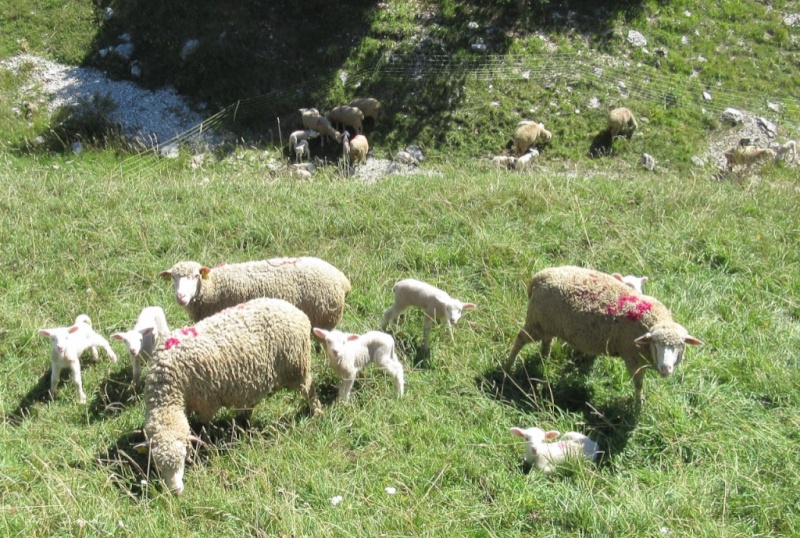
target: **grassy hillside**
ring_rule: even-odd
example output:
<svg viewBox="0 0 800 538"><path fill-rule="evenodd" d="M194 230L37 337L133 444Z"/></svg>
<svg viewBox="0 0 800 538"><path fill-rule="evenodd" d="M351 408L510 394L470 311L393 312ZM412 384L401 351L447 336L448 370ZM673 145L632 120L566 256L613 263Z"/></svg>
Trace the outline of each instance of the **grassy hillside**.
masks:
<svg viewBox="0 0 800 538"><path fill-rule="evenodd" d="M25 77L0 70L0 366L5 381L0 387L0 534L11 536L505 536L800 536L800 461L793 455L800 432L800 299L800 192L795 164L777 163L730 175L715 175L719 144L738 140L738 131L718 122L725 106L744 108L778 123L779 139L798 138L798 29L782 21L797 8L790 2L572 2L482 3L476 2L236 3L103 3L12 0L0 15L0 59L26 51L70 63L88 63L128 78L130 65L97 54L130 32L145 85L171 83L240 134L237 144L198 160L134 155L112 144L89 144L82 154L37 149L30 141L55 127L45 110L27 116L19 104L30 96ZM83 361L88 404L82 407L66 373L57 399L49 402L49 342L35 330L65 324L86 312L103 335L129 328L145 305L162 305L173 328L190 323L157 273L183 258L213 264L287 255L318 255L344 270L354 284L340 328L358 333L376 328L397 279L420 277L479 307L462 317L452 335L435 327L430 354L420 349L423 315L411 311L393 330L406 371L406 398L394 400L391 378L371 368L362 372L349 404L334 403L337 380L318 349L312 367L326 413L310 419L300 395L283 391L268 398L245 424L234 409L221 412L205 435L208 445L191 450L182 497L167 494L146 455L132 449L143 437L143 388L131 386L131 363L115 340L119 363ZM661 300L704 346L690 349L674 375L666 380L648 371L643 410L635 411L632 386L621 360L602 356L592 363L560 341L544 362L536 345L526 347L511 372L499 367L524 319L526 282L539 269L565 263L650 276L646 291ZM370 185L326 167L305 183L283 174L273 132L277 117L288 131L299 106L329 107L362 92L375 94L387 105L385 122L367 132L379 158L413 141L429 155L417 174L394 175ZM523 446L507 429L531 426L587 432L607 451L601 466L571 464L549 477L522 469ZM512 127L524 116L546 122L554 137L531 172L515 173L491 169L488 157L505 151ZM604 108L629 105L642 120L638 135L616 143L611 157L590 160L586 152L603 124ZM635 164L645 150L658 158L659 167L648 173ZM189 37L201 40L196 54L181 61L179 52ZM631 28L646 36L648 53L627 43ZM224 110L240 99L236 124ZM709 158L704 168L690 163L695 154ZM489 54L470 50L480 37Z"/></svg>

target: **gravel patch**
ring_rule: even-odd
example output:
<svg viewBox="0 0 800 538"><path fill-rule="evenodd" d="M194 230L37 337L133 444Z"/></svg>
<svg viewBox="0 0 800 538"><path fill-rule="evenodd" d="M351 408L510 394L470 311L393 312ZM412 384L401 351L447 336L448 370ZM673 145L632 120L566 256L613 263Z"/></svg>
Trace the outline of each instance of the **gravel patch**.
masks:
<svg viewBox="0 0 800 538"><path fill-rule="evenodd" d="M19 55L0 62L0 69L10 70L17 75L24 75L29 78L21 90L28 100L43 96L50 113L64 106L76 105L81 101L91 100L93 96L109 97L117 106L108 119L120 126L124 135L132 142L148 147L158 146L174 139L213 146L223 142L218 134L208 131L201 133L189 132L203 121L202 117L187 104L174 88L168 87L154 91L143 88L129 81L111 79L95 68L67 66L31 55Z"/></svg>

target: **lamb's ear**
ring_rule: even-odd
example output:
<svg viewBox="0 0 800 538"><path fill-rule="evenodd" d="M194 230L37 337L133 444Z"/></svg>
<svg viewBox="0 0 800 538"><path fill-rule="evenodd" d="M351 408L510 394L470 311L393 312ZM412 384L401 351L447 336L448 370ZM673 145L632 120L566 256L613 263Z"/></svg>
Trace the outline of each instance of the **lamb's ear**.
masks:
<svg viewBox="0 0 800 538"><path fill-rule="evenodd" d="M51 330L49 329L40 329L36 332L38 332L38 334L43 336L50 337L51 335Z"/></svg>
<svg viewBox="0 0 800 538"><path fill-rule="evenodd" d="M73 333L79 330L80 330L80 326L76 325L74 325L70 327L69 326L68 333Z"/></svg>
<svg viewBox="0 0 800 538"><path fill-rule="evenodd" d="M476 304L472 303L466 303L462 305L462 310L470 310L476 308Z"/></svg>
<svg viewBox="0 0 800 538"><path fill-rule="evenodd" d="M516 436L526 438L526 431L518 427L512 427L511 429L510 427L510 432Z"/></svg>
<svg viewBox="0 0 800 538"><path fill-rule="evenodd" d="M552 430L545 432L545 440L549 441L557 438L560 436L560 432L556 430Z"/></svg>
<svg viewBox="0 0 800 538"><path fill-rule="evenodd" d="M315 336L321 340L325 340L326 337L328 333L329 332L323 329L314 327L316 328L311 329Z"/></svg>
<svg viewBox="0 0 800 538"><path fill-rule="evenodd" d="M704 343L690 335L684 339L685 344L696 346L700 346L704 345Z"/></svg>
<svg viewBox="0 0 800 538"><path fill-rule="evenodd" d="M195 442L202 446L206 445L205 441L204 441L196 435L190 434L187 439L191 442Z"/></svg>
<svg viewBox="0 0 800 538"><path fill-rule="evenodd" d="M346 340L349 341L357 340L360 336L361 335L350 333L347 336Z"/></svg>
<svg viewBox="0 0 800 538"><path fill-rule="evenodd" d="M652 333L649 332L644 335L634 340L634 344L641 346L650 344L652 340Z"/></svg>
<svg viewBox="0 0 800 538"><path fill-rule="evenodd" d="M642 278L641 276L641 281L642 283L646 283L648 281L648 277L647 276L643 276Z"/></svg>
<svg viewBox="0 0 800 538"><path fill-rule="evenodd" d="M170 270L166 270L161 272L160 271L159 275L162 279L167 280L171 280L172 276L172 271Z"/></svg>
<svg viewBox="0 0 800 538"><path fill-rule="evenodd" d="M118 333L112 333L110 336L110 338L119 340L123 340L124 338L123 333L116 332Z"/></svg>
<svg viewBox="0 0 800 538"><path fill-rule="evenodd" d="M144 335L152 334L155 328L153 327L147 327L143 329L142 329L141 333Z"/></svg>
<svg viewBox="0 0 800 538"><path fill-rule="evenodd" d="M623 275L622 275L619 273L613 273L611 276L617 280L621 282L623 281Z"/></svg>
<svg viewBox="0 0 800 538"><path fill-rule="evenodd" d="M149 441L145 441L135 445L132 447L136 452L140 454L144 454L148 452L150 446L150 442Z"/></svg>

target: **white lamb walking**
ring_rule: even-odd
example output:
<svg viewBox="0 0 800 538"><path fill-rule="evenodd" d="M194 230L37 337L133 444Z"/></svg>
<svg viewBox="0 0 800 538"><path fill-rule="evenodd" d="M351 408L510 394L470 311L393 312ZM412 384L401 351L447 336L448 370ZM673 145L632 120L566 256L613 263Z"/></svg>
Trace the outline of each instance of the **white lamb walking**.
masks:
<svg viewBox="0 0 800 538"><path fill-rule="evenodd" d="M348 401L357 374L365 367L371 363L384 370L393 376L395 383L395 391L398 398L402 397L404 393L404 382L403 367L396 354L394 340L391 335L378 331L371 331L362 335L346 333L336 330L329 331L319 328L313 328L316 337L322 341L331 366L341 378L338 391L339 400Z"/></svg>
<svg viewBox="0 0 800 538"><path fill-rule="evenodd" d="M405 279L396 283L393 288L395 296L394 304L385 310L381 322L381 330L383 330L406 309L411 306L419 307L425 311L423 330L423 347L427 348L431 326L434 320L444 322L452 332L452 327L460 318L463 310L471 310L477 306L473 303L464 303L452 297L442 290L430 284L414 279Z"/></svg>
<svg viewBox="0 0 800 538"><path fill-rule="evenodd" d="M49 337L51 341L51 383L50 392L51 398L55 399L61 372L64 368L70 368L73 381L77 387L80 403L86 403L87 398L82 386L81 367L79 358L85 350L90 348L93 357L96 361L98 357L97 347L102 347L106 352L111 362L117 362L117 357L107 341L93 330L89 316L82 314L77 317L73 325L66 327L39 329L38 334Z"/></svg>
<svg viewBox="0 0 800 538"><path fill-rule="evenodd" d="M131 331L117 332L110 335L111 338L124 341L131 357L134 383L138 383L141 373L141 362L148 363L153 355L155 349L159 342L165 341L169 337L170 333L163 308L156 306L144 307Z"/></svg>
<svg viewBox="0 0 800 538"><path fill-rule="evenodd" d="M524 429L512 426L509 431L516 436L524 438L526 451L525 462L543 473L548 473L554 470L558 464L565 462L569 458L583 458L595 462L602 453L595 442L583 434L576 432L568 432L563 435L560 440L555 441L561 434L555 430L545 431L537 427Z"/></svg>

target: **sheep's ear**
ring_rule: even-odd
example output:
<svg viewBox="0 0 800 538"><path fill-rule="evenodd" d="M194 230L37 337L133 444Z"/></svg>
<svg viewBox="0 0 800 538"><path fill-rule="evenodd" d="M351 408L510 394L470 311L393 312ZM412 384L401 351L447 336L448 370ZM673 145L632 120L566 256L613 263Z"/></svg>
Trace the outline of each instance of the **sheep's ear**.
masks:
<svg viewBox="0 0 800 538"><path fill-rule="evenodd" d="M69 326L68 333L73 333L81 329L80 328L78 325L74 325L70 327Z"/></svg>
<svg viewBox="0 0 800 538"><path fill-rule="evenodd" d="M516 436L526 438L526 431L518 427L512 427L511 429L510 427L510 432Z"/></svg>
<svg viewBox="0 0 800 538"><path fill-rule="evenodd" d="M684 339L685 344L696 346L700 346L704 345L704 343L690 335Z"/></svg>
<svg viewBox="0 0 800 538"><path fill-rule="evenodd" d="M641 276L641 282L644 283L648 281L648 277L647 276L643 276L642 278Z"/></svg>
<svg viewBox="0 0 800 538"><path fill-rule="evenodd" d="M611 276L617 280L621 282L623 281L623 276L619 273L613 273Z"/></svg>
<svg viewBox="0 0 800 538"><path fill-rule="evenodd" d="M195 442L202 446L204 446L207 444L201 438L195 435L191 434L190 434L187 439L191 442Z"/></svg>
<svg viewBox="0 0 800 538"><path fill-rule="evenodd" d="M552 430L545 432L545 440L549 440L547 441L553 440L559 437L560 436L560 432L556 430Z"/></svg>
<svg viewBox="0 0 800 538"><path fill-rule="evenodd" d="M634 340L634 344L641 346L650 344L652 340L652 333L649 332L644 335Z"/></svg>
<svg viewBox="0 0 800 538"><path fill-rule="evenodd" d="M123 340L124 338L123 333L116 332L118 333L112 333L110 336L110 338L119 340Z"/></svg>
<svg viewBox="0 0 800 538"><path fill-rule="evenodd" d="M51 335L51 330L49 329L39 329L38 332L38 334L43 336L50 337Z"/></svg>
<svg viewBox="0 0 800 538"><path fill-rule="evenodd" d="M159 275L162 279L166 280L170 280L172 277L172 271L170 270L166 270L161 272L160 271Z"/></svg>
<svg viewBox="0 0 800 538"><path fill-rule="evenodd" d="M472 303L466 303L462 305L462 310L470 310L476 308L476 304Z"/></svg>
<svg viewBox="0 0 800 538"><path fill-rule="evenodd" d="M360 336L361 335L349 333L351 334L348 334L346 340L349 341L357 340Z"/></svg>
<svg viewBox="0 0 800 538"><path fill-rule="evenodd" d="M149 441L145 441L135 445L132 447L136 452L140 454L144 454L148 452L150 446L150 442Z"/></svg>
<svg viewBox="0 0 800 538"><path fill-rule="evenodd" d="M326 337L328 333L329 332L325 330L320 328L313 328L312 331L316 337L320 339L321 340L325 340Z"/></svg>
<svg viewBox="0 0 800 538"><path fill-rule="evenodd" d="M143 329L142 329L141 333L144 335L147 335L153 333L154 329L154 327L147 327Z"/></svg>
<svg viewBox="0 0 800 538"><path fill-rule="evenodd" d="M198 270L201 276L201 278L205 279L208 278L209 272L210 274L211 269L206 267L202 267Z"/></svg>

